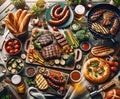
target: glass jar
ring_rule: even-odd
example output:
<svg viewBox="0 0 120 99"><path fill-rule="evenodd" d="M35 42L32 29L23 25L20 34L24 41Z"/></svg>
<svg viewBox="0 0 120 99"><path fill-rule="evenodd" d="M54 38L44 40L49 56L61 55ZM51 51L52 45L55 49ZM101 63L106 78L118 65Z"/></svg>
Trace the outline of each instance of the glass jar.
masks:
<svg viewBox="0 0 120 99"><path fill-rule="evenodd" d="M26 86L23 78L19 75L13 75L11 79L12 83L16 88L18 92L18 93L22 94L25 93L25 88Z"/></svg>

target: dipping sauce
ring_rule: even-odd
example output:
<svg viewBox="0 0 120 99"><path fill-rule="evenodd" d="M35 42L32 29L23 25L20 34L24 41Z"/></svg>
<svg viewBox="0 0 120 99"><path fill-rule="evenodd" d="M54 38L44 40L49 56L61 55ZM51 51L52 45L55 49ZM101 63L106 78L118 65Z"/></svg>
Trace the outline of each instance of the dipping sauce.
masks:
<svg viewBox="0 0 120 99"><path fill-rule="evenodd" d="M88 50L90 47L91 46L87 43L83 43L82 46L83 51L84 50Z"/></svg>
<svg viewBox="0 0 120 99"><path fill-rule="evenodd" d="M80 81L81 79L81 75L79 71L77 70L75 70L70 73L70 77L71 81L75 83Z"/></svg>

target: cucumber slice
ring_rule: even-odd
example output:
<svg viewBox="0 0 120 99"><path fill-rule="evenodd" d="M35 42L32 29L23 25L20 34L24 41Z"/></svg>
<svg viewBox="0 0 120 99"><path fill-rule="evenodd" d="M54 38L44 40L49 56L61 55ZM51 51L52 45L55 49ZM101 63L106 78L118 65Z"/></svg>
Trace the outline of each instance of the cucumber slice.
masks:
<svg viewBox="0 0 120 99"><path fill-rule="evenodd" d="M55 59L54 61L57 66L60 62L60 60L59 59Z"/></svg>
<svg viewBox="0 0 120 99"><path fill-rule="evenodd" d="M63 67L65 64L65 60L61 59L60 62L60 63Z"/></svg>

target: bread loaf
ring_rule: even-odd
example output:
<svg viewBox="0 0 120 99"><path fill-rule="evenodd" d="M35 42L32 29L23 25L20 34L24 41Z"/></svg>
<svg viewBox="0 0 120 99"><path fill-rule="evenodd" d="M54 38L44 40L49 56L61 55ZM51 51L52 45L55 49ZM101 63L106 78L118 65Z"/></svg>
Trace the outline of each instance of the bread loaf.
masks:
<svg viewBox="0 0 120 99"><path fill-rule="evenodd" d="M10 20L6 18L5 20L4 18L4 21L7 27L11 33L15 33L16 35L17 31L13 24L11 24Z"/></svg>
<svg viewBox="0 0 120 99"><path fill-rule="evenodd" d="M8 17L9 20L12 25L14 25L14 16L13 12L9 12L7 17Z"/></svg>
<svg viewBox="0 0 120 99"><path fill-rule="evenodd" d="M106 56L114 52L114 49L103 45L99 46L96 46L91 49L91 53L95 56L100 56L98 57Z"/></svg>
<svg viewBox="0 0 120 99"><path fill-rule="evenodd" d="M27 10L23 10L20 16L18 22L18 26L17 24L18 28L19 28L23 19L26 15L27 14Z"/></svg>
<svg viewBox="0 0 120 99"><path fill-rule="evenodd" d="M17 25L19 19L22 12L22 9L21 9L17 10L17 12L15 13L14 20L14 25L18 30L19 27Z"/></svg>
<svg viewBox="0 0 120 99"><path fill-rule="evenodd" d="M112 89L106 93L105 98L106 99L120 99L120 89Z"/></svg>
<svg viewBox="0 0 120 99"><path fill-rule="evenodd" d="M28 25L30 20L30 14L27 14L23 19L20 25L19 30L20 33L24 32L28 29Z"/></svg>

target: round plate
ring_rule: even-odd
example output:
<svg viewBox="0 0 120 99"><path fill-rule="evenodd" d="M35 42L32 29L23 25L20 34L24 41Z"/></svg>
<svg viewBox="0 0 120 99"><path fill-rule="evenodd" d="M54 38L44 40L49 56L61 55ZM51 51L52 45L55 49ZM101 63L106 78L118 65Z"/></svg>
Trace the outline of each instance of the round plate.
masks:
<svg viewBox="0 0 120 99"><path fill-rule="evenodd" d="M70 16L69 19L63 24L56 27L60 28L64 28L67 27L72 23L74 16L72 9L69 7L70 11ZM53 6L57 4L53 4L53 5L49 7L49 8L46 12L46 19L47 21L51 19L50 12ZM61 7L63 7L67 5L63 3L62 3L57 3L61 5Z"/></svg>

